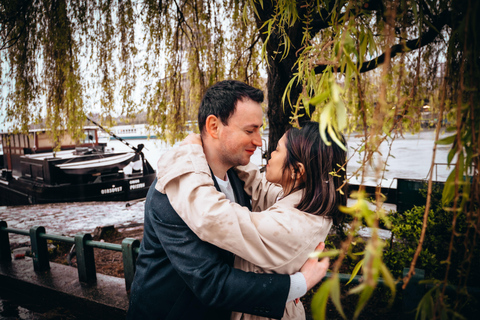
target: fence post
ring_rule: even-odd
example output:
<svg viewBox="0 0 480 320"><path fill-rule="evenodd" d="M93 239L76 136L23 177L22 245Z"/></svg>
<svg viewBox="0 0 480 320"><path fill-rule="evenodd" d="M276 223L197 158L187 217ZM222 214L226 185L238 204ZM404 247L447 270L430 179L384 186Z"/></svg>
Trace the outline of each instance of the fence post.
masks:
<svg viewBox="0 0 480 320"><path fill-rule="evenodd" d="M139 247L140 241L136 239L129 238L125 238L122 242L121 247L122 245L122 254L124 270L124 276L125 280L126 290L129 291L134 278L135 270L136 256L135 249Z"/></svg>
<svg viewBox="0 0 480 320"><path fill-rule="evenodd" d="M77 263L78 273L79 277L79 281L82 282L91 284L96 282L96 270L95 265L94 252L93 247L85 245L87 241L92 240L92 236L89 234L78 234L74 237Z"/></svg>
<svg viewBox="0 0 480 320"><path fill-rule="evenodd" d="M42 234L46 234L44 226L35 226L30 229L30 238L33 257L34 269L36 271L46 271L50 270L49 260L48 258L48 254L47 239L39 237Z"/></svg>
<svg viewBox="0 0 480 320"><path fill-rule="evenodd" d="M415 268L415 274L411 278L407 286L403 292L403 312L406 319L415 319L415 311L420 301L425 293L425 286L418 283L425 279L425 272L423 269L419 269ZM404 268L403 273L403 277L405 278L409 271L409 268Z"/></svg>
<svg viewBox="0 0 480 320"><path fill-rule="evenodd" d="M12 261L11 253L9 240L9 236L7 231L3 231L3 228L7 228L7 224L6 221L0 221L0 263L7 263Z"/></svg>

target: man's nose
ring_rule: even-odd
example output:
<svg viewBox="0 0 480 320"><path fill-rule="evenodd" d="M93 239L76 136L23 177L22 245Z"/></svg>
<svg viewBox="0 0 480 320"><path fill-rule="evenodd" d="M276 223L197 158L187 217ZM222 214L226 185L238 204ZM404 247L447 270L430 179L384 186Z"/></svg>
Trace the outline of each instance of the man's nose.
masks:
<svg viewBox="0 0 480 320"><path fill-rule="evenodd" d="M255 146L260 147L262 146L262 141L261 137L260 132L257 132L254 136L253 140L252 141L252 142Z"/></svg>

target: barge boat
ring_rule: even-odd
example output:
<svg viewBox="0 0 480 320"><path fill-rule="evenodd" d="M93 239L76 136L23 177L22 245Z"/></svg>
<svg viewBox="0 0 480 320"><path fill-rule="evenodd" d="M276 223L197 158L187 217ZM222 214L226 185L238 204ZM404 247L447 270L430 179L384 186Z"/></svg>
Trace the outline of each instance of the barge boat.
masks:
<svg viewBox="0 0 480 320"><path fill-rule="evenodd" d="M155 172L142 153L143 144L132 148L132 152L114 152L107 149L105 144L99 143L97 127L85 127L85 139L76 145L66 133L61 142L61 151L54 152L48 131L42 130L33 130L26 134L0 133L0 142L3 148L3 157L0 181L0 205L19 205L64 202L103 201L127 201L145 197L148 190L155 177ZM129 170L124 170L126 166L130 166Z"/></svg>

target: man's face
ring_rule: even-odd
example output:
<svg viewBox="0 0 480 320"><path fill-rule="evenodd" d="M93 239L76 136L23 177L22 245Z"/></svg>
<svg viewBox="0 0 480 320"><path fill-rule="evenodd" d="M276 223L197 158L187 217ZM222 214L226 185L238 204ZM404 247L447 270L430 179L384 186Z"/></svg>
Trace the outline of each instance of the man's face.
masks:
<svg viewBox="0 0 480 320"><path fill-rule="evenodd" d="M223 125L220 121L219 128L219 140L220 144L219 151L219 155L222 162L230 167L241 165L245 165L249 163L250 159L257 147L262 145L260 130L263 124L263 112L260 104L250 99L245 99L237 102L236 108L233 114L228 120L228 125Z"/></svg>

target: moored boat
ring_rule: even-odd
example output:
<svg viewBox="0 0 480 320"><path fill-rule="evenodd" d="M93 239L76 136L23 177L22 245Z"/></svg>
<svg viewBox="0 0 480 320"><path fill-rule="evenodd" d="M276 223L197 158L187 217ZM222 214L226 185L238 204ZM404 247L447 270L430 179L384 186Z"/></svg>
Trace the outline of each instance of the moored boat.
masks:
<svg viewBox="0 0 480 320"><path fill-rule="evenodd" d="M155 172L143 155L140 148L131 147L133 152L110 152L98 140L97 127L86 129L86 139L76 146L69 137L64 137L61 147L61 151L54 152L52 144L48 144L48 132L37 130L24 134L0 133L0 141L3 146L3 159L4 167L1 171L0 182L0 205L13 205L60 202L95 201L126 201L145 197L149 187L155 178ZM136 170L122 170L130 165Z"/></svg>
<svg viewBox="0 0 480 320"><path fill-rule="evenodd" d="M108 170L116 169L117 171L122 169L131 162L135 155L134 153L130 152L128 153L112 154L107 157L105 155L101 155L101 157L90 159L83 159L79 160L78 158L75 159L76 161L57 164L55 166L67 174L77 175L81 175L99 173L104 172Z"/></svg>

